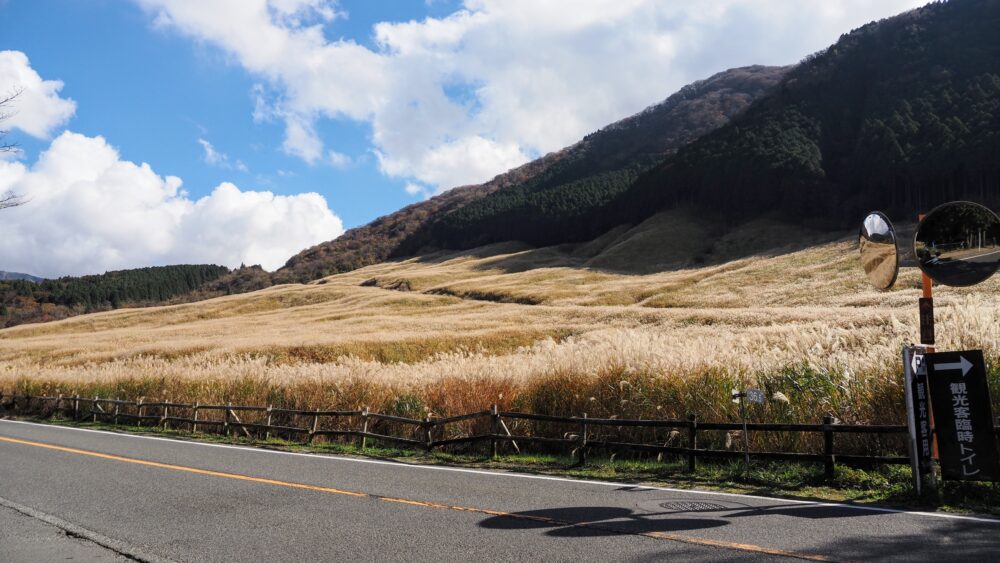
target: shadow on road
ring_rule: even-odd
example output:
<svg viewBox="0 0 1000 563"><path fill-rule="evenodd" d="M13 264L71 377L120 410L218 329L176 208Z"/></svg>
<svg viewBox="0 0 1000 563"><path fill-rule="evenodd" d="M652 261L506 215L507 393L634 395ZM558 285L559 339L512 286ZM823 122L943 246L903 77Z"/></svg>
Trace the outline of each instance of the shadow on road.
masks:
<svg viewBox="0 0 1000 563"><path fill-rule="evenodd" d="M606 535L685 531L719 527L728 524L725 520L710 518L649 518L657 516L619 507L568 507L519 512L508 515L490 517L480 523L483 528L504 530L549 529L546 535L557 537L589 537Z"/></svg>
<svg viewBox="0 0 1000 563"><path fill-rule="evenodd" d="M844 518L874 515L878 513L845 506L795 505L781 505L752 508L745 511L727 514L727 518L780 515L800 518L815 519Z"/></svg>
<svg viewBox="0 0 1000 563"><path fill-rule="evenodd" d="M872 515L876 513L845 506L833 506L785 504L758 507L730 501L722 503L701 501L697 499L673 499L641 503L638 510L621 507L589 506L556 508L526 511L488 518L480 523L482 528L504 530L547 529L546 535L558 537L583 537L616 534L638 534L654 532L676 532L721 527L729 524L736 518L781 516L810 519L838 519Z"/></svg>
<svg viewBox="0 0 1000 563"><path fill-rule="evenodd" d="M917 533L899 533L890 537L843 538L816 544L821 552L837 553L840 559L861 561L888 558L904 561L937 561L946 560L950 563L965 561L996 561L1000 550L1000 527L996 524L965 522L944 522Z"/></svg>

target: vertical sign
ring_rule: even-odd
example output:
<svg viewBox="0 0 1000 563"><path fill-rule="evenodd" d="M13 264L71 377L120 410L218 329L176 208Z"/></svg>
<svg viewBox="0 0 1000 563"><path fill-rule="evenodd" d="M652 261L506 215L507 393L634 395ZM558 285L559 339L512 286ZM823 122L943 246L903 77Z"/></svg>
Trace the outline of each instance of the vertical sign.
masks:
<svg viewBox="0 0 1000 563"><path fill-rule="evenodd" d="M942 475L946 479L985 481L994 481L1000 479L1000 469L993 426L991 403L983 356L981 351L961 351L929 354L925 355Z"/></svg>
<svg viewBox="0 0 1000 563"><path fill-rule="evenodd" d="M930 297L923 297L919 299L919 316L921 344L929 345L933 345L935 337L933 306L933 299Z"/></svg>
<svg viewBox="0 0 1000 563"><path fill-rule="evenodd" d="M911 456L911 466L916 492L920 493L922 486L923 476L931 470L931 433L930 426L927 383L923 349L913 346L905 346L903 350L904 384L909 434L909 448Z"/></svg>

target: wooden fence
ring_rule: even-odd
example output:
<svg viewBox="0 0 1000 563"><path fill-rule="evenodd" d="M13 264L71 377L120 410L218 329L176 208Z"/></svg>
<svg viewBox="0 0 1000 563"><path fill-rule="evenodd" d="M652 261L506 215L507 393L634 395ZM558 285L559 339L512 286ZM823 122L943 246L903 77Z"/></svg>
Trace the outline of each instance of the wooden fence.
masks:
<svg viewBox="0 0 1000 563"><path fill-rule="evenodd" d="M640 420L557 416L499 411L496 405L488 410L448 417L418 419L359 410L354 411L291 409L257 406L130 401L97 397L9 395L0 394L0 408L16 414L45 416L61 413L74 419L173 428L180 426L195 432L214 432L227 435L242 434L247 437L296 436L311 444L317 436L356 440L363 449L370 440L394 443L428 451L461 445L488 443L490 455L496 457L505 443L519 452L528 444L540 446L535 450L563 448L581 464L585 463L588 450L643 452L686 458L688 471L694 471L699 458L742 458L744 454L740 449L699 448L699 433L711 431L742 431L743 423L702 422L693 414L685 420ZM752 433L779 432L822 435L823 453L750 451L750 458L824 463L827 477L833 477L836 465L909 464L908 456L836 454L835 435L842 434L892 435L902 438L908 432L905 425L850 425L837 423L829 416L820 424L747 423L747 430ZM671 440L643 443L608 439L607 428L641 428L670 431ZM569 428L561 437L511 433L507 423L521 420L533 424L553 424ZM462 435L452 436L455 425L461 425ZM392 428L409 428L409 432L389 433Z"/></svg>

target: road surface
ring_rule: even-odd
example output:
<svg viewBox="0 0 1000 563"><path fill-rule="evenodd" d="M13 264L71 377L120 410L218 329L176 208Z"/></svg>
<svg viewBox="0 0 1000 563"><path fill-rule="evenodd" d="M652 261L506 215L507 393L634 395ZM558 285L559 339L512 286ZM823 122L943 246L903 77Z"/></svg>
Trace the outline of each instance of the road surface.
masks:
<svg viewBox="0 0 1000 563"><path fill-rule="evenodd" d="M451 468L419 466L355 458L295 454L0 420L0 561L136 559L154 561L608 561L647 561L674 559L689 561L814 560L983 560L1000 554L1000 520L927 514L816 503Z"/></svg>

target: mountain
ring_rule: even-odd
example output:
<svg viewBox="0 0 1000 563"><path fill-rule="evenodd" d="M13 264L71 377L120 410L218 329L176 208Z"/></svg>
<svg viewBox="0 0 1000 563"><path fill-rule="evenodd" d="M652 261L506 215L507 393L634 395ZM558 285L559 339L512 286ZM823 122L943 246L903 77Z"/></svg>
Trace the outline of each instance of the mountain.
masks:
<svg viewBox="0 0 1000 563"><path fill-rule="evenodd" d="M855 30L789 72L779 85L729 124L688 145L643 176L613 202L591 210L587 218L605 229L621 223L634 224L662 209L690 205L701 213L719 213L732 223L768 214L789 221L841 228L853 225L870 209L881 209L900 221L916 219L916 215L946 201L968 199L995 207L1000 205L1000 37L1000 0L954 0L932 4Z"/></svg>
<svg viewBox="0 0 1000 563"><path fill-rule="evenodd" d="M131 306L160 304L173 300L189 300L223 294L222 288L206 288L223 276L233 275L228 268L212 265L178 265L172 266L143 268L108 272L104 274L78 277L64 277L52 280L29 281L22 279L0 281L0 328L26 323L58 320L79 314ZM253 271L248 268L236 271Z"/></svg>
<svg viewBox="0 0 1000 563"><path fill-rule="evenodd" d="M345 272L383 261L395 253L400 242L411 236L419 227L432 218L448 213L498 190L521 183L543 172L565 156L565 150L550 154L502 174L483 184L458 187L422 202L410 205L392 214L381 217L366 225L348 230L338 238L309 248L290 258L285 265L272 275L274 283L306 282L335 273Z"/></svg>
<svg viewBox="0 0 1000 563"><path fill-rule="evenodd" d="M11 280L23 280L32 282L37 283L44 281L44 278L22 273L0 271L0 281Z"/></svg>
<svg viewBox="0 0 1000 563"><path fill-rule="evenodd" d="M653 166L685 144L719 127L741 112L780 80L788 68L753 66L729 70L688 86L661 102L636 115L603 128L573 145L500 175L485 184L456 188L349 231L337 239L310 248L293 257L274 276L275 282L306 281L380 262L391 257L412 254L427 242L435 242L440 235L430 224L445 216L465 223L488 213L494 214L493 222L502 223L498 234L480 229L463 241L466 246L510 238L531 239L502 229L503 224L522 221L535 205L557 198L562 200L585 198L601 203L630 184L640 172ZM557 205L541 218L554 230L575 218Z"/></svg>
<svg viewBox="0 0 1000 563"><path fill-rule="evenodd" d="M520 240L537 246L588 240L619 225L636 225L661 210L685 207L730 224L763 216L829 228L844 228L875 207L903 219L946 201L965 198L991 205L1000 203L1000 21L1000 0L954 0L933 4L862 27L842 36L834 46L807 58L736 117L644 170L645 159L638 155L619 168L598 165L589 178L538 178L535 182L499 192L430 221L399 247L409 254L430 248L462 249L504 240Z"/></svg>

